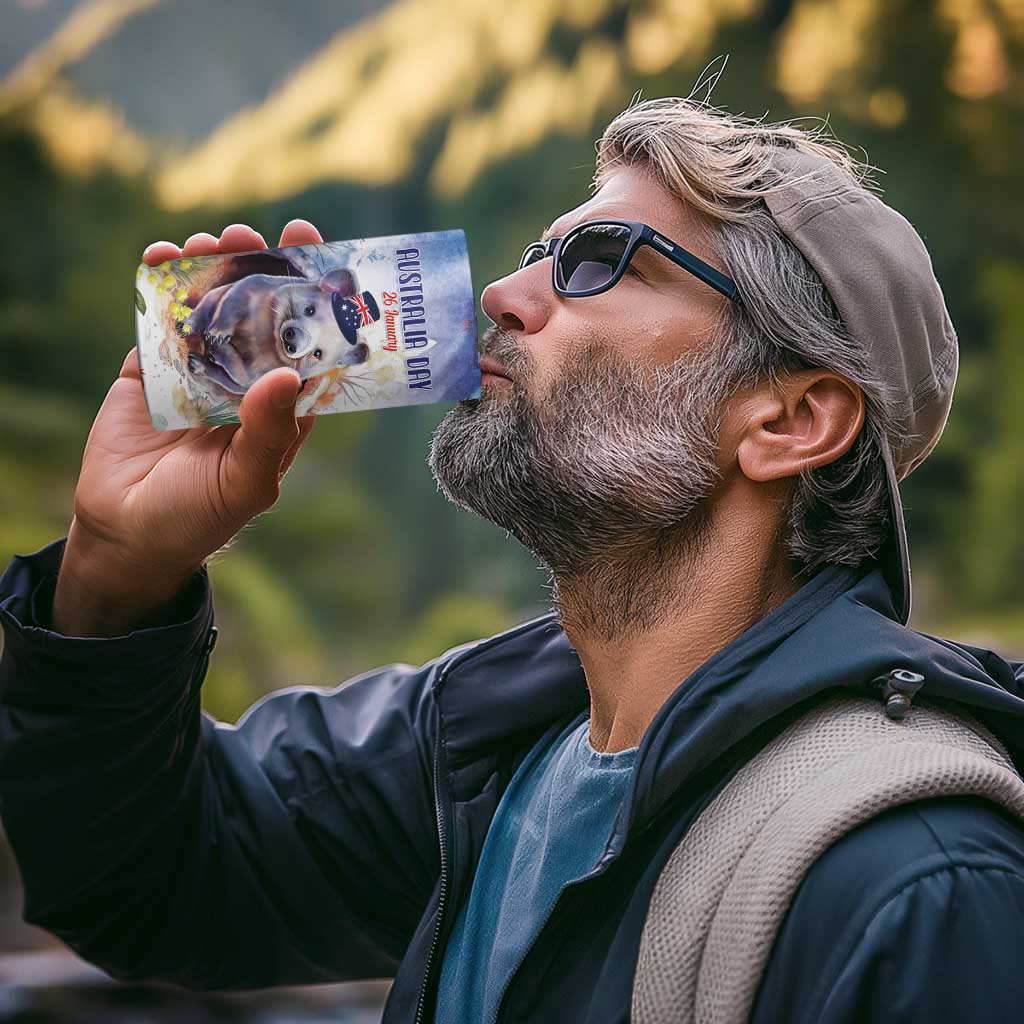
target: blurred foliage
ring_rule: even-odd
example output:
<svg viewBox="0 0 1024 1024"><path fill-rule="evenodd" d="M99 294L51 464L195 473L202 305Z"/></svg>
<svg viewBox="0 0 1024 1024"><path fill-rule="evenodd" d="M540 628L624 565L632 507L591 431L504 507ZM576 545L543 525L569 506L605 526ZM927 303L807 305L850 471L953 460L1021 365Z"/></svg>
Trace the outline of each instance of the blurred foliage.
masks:
<svg viewBox="0 0 1024 1024"><path fill-rule="evenodd" d="M975 514L969 519L962 546L964 590L969 604L991 613L1006 615L1007 605L1020 605L1023 580L1020 571L1024 564L1024 529L1020 528L1024 504L1024 419L1021 414L1021 385L1024 380L1024 312L1021 307L1024 290L1024 265L995 261L984 268L980 283L981 293L992 311L993 327L988 362L991 369L985 380L985 416L983 433L974 450L967 476Z"/></svg>
<svg viewBox="0 0 1024 1024"><path fill-rule="evenodd" d="M476 288L512 270L522 246L563 211L586 199L596 135L639 88L645 96L685 94L712 56L731 54L713 101L756 117L827 116L837 136L865 150L891 202L915 224L928 244L961 340L961 379L946 435L932 456L903 486L915 564L915 624L1024 650L1024 530L1024 456L1018 390L1024 378L1024 201L1018 182L1024 155L1024 8L1018 0L649 0L520 0L513 6L440 0L364 3L340 15L331 3L311 3L316 15L294 26L265 0L250 5L254 24L276 24L287 45L267 33L240 40L233 17L205 19L194 68L182 63L179 39L161 27L190 16L195 0L78 4L75 24L50 36L0 83L0 166L7 240L0 283L0 560L35 549L67 531L79 459L92 418L133 339L131 279L145 244L246 220L273 242L288 218L307 216L329 240L461 226L468 232ZM211 565L222 637L203 692L207 708L230 721L267 690L291 684L331 685L383 662L421 663L447 648L545 611L548 596L532 558L494 527L450 506L437 492L425 462L430 435L447 405L322 417L273 509L248 526ZM211 54L242 52L279 70L246 77L211 74ZM156 95L178 103L180 130ZM131 80L112 70L130 58ZM165 80L180 65L181 85Z"/></svg>

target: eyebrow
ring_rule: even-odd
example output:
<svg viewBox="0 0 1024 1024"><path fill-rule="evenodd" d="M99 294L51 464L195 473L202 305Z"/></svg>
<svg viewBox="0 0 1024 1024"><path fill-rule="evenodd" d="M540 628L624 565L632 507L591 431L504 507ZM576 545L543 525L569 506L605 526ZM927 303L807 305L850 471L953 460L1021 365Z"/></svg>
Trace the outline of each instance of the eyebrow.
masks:
<svg viewBox="0 0 1024 1024"><path fill-rule="evenodd" d="M569 226L563 233L563 235L577 227L581 224L593 221L599 221L607 219L616 220L626 219L627 215L620 216L613 213L606 217L596 216L584 218L576 223ZM539 237L539 242L547 242L552 235L551 226L544 228Z"/></svg>

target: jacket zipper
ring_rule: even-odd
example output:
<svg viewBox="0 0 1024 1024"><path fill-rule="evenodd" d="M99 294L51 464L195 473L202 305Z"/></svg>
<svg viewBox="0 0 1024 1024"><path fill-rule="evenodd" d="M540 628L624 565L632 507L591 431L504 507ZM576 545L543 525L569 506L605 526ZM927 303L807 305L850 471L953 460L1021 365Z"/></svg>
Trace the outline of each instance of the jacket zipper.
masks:
<svg viewBox="0 0 1024 1024"><path fill-rule="evenodd" d="M523 954L507 977L498 999L494 1016L491 1024L495 1024L502 1019L505 997L513 979L529 954L535 946L539 938L561 901L563 894L570 888L575 887L589 881L605 872L611 863L611 859L601 862L585 875L565 883L561 886L548 911Z"/></svg>
<svg viewBox="0 0 1024 1024"><path fill-rule="evenodd" d="M426 963L423 982L419 996L415 1018L416 1024L422 1024L427 991L430 981L433 961L439 942L447 893L448 873L445 818L439 783L441 742L440 710L438 707L438 734L436 738L433 765L433 783L440 852L440 873L438 907L433 938Z"/></svg>
<svg viewBox="0 0 1024 1024"><path fill-rule="evenodd" d="M446 902L448 878L448 869L444 807L440 791L441 729L441 709L437 703L438 725L433 764L433 784L440 853L440 870L438 908L433 938L427 959L415 1017L415 1024L422 1024L427 992L431 978L433 962L439 942ZM440 687L453 667L477 653L483 648L534 625L538 620L532 619L507 632L491 638L481 644L475 644L454 656L441 671L436 686Z"/></svg>
<svg viewBox="0 0 1024 1024"><path fill-rule="evenodd" d="M219 636L219 628L215 625L211 625L207 630L202 656L198 668L192 678L192 686L201 687L205 680L211 658Z"/></svg>
<svg viewBox="0 0 1024 1024"><path fill-rule="evenodd" d="M501 1018L505 997L512 980L522 965L530 951L534 946L553 914L566 888L573 883L566 883L559 890L554 901L526 949L506 979L496 1004L496 1009L491 1024L496 1024Z"/></svg>

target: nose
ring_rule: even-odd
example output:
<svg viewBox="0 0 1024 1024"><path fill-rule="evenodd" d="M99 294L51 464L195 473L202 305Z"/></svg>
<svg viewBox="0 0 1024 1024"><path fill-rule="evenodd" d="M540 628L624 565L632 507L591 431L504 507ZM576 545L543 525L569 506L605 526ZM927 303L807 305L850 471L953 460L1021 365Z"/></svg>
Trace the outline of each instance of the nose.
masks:
<svg viewBox="0 0 1024 1024"><path fill-rule="evenodd" d="M491 283L485 288L481 298L481 305L485 314L497 325L508 330L533 334L542 329L550 316L553 294L550 284L550 261L542 260Z"/></svg>
<svg viewBox="0 0 1024 1024"><path fill-rule="evenodd" d="M297 359L306 355L312 347L313 339L302 327L293 322L287 322L283 327L281 334L284 349L290 358Z"/></svg>

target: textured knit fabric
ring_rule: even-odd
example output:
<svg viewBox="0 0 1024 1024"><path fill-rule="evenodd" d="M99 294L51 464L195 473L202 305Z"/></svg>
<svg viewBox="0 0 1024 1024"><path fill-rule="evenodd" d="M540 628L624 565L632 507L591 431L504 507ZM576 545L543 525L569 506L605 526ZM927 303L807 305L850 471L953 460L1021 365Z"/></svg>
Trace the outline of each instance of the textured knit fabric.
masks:
<svg viewBox="0 0 1024 1024"><path fill-rule="evenodd" d="M469 899L459 912L443 963L436 1017L438 1024L494 1021L504 987L548 915L563 885L591 871L604 848L629 782L638 747L610 753L596 752L589 741L590 717L572 722L552 738L544 736L521 764L500 803L487 836Z"/></svg>
<svg viewBox="0 0 1024 1024"><path fill-rule="evenodd" d="M745 765L701 815L667 863L655 888L639 951L631 1019L638 1024L656 1024L669 1020L687 1024L742 1024L747 1021L779 925L810 865L844 833L891 807L948 795L982 795L1024 819L1024 783L1002 744L967 714L917 704L902 722L890 721L874 700L828 700L797 721Z"/></svg>

